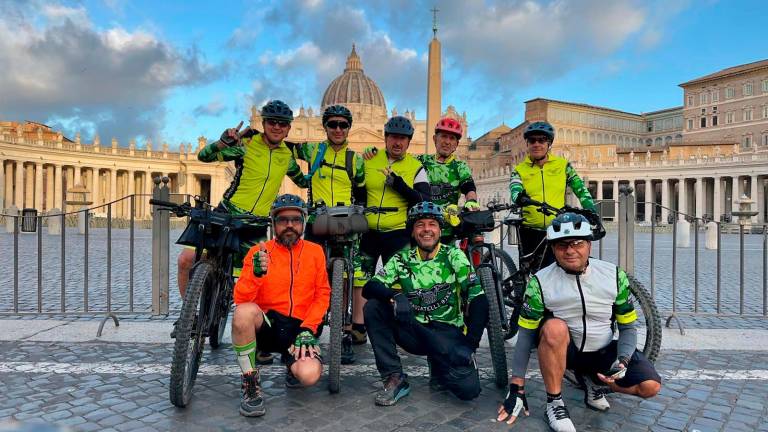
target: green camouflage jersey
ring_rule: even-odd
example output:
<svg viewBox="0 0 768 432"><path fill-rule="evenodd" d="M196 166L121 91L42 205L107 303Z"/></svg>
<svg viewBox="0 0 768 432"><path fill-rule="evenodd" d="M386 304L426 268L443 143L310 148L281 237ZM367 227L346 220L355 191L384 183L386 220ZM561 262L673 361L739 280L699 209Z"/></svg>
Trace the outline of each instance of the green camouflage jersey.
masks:
<svg viewBox="0 0 768 432"><path fill-rule="evenodd" d="M439 162L434 155L418 155L417 158L422 164L427 172L429 181L431 186L431 200L444 207L450 205L458 205L459 199L463 192L465 187L472 185L472 190L474 190L474 183L471 170L466 162L455 158L455 155L451 155L445 162ZM446 224L442 230L441 235L444 239L449 238L453 235L453 229L450 225Z"/></svg>
<svg viewBox="0 0 768 432"><path fill-rule="evenodd" d="M404 249L399 252L375 275L373 279L397 291L401 291L408 297L416 320L421 323L436 321L460 327L464 327L463 310L465 305L484 292L467 258L461 250L453 246L439 244L437 253L433 259L426 261L422 260L417 248Z"/></svg>

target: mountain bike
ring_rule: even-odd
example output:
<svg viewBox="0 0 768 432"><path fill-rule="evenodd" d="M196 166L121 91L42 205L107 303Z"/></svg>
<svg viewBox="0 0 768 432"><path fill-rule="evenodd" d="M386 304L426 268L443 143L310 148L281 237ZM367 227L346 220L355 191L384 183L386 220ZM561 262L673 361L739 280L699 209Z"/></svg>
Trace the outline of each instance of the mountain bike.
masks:
<svg viewBox="0 0 768 432"><path fill-rule="evenodd" d="M196 196L194 208L189 202L183 204L151 199L150 204L161 210L167 210L179 217L189 217L188 225L175 243L195 247L195 262L191 269L177 327L171 369L169 392L170 400L176 407L184 407L189 403L199 367L206 336L212 348L217 348L222 340L233 298L234 282L233 273L233 260L240 248L239 232L253 225L264 226L269 224L270 218L248 214L234 215L214 208Z"/></svg>

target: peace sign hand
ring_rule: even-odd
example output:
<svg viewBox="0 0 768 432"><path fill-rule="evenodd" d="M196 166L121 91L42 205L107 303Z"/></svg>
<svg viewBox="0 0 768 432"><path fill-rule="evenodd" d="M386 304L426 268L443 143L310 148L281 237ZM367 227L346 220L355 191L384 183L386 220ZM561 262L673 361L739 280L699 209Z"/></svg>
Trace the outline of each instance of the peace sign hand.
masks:
<svg viewBox="0 0 768 432"><path fill-rule="evenodd" d="M236 128L229 128L224 131L221 136L220 141L227 146L231 146L238 143L241 135L241 129L244 122L240 121Z"/></svg>

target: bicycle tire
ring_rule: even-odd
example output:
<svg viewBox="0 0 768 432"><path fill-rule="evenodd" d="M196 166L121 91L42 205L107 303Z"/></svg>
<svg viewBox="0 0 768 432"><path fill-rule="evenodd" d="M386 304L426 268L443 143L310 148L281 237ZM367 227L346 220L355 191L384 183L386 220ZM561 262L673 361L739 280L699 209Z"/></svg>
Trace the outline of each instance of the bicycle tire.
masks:
<svg viewBox="0 0 768 432"><path fill-rule="evenodd" d="M213 266L207 262L199 262L193 269L187 287L180 317L178 323L171 367L169 394L171 403L178 407L185 407L190 401L201 358L205 340L203 329L209 308L206 297L210 295L210 286L215 282Z"/></svg>
<svg viewBox="0 0 768 432"><path fill-rule="evenodd" d="M502 297L504 306L506 310L507 322L502 327L504 331L504 339L508 340L514 337L517 333L518 329L517 325L525 282L523 281L522 290L519 285L520 283L516 264L512 258L506 251L495 249L485 253L483 258L483 262L488 262L492 253L495 258L497 268L502 271L498 280L502 284L506 282L507 286L501 286Z"/></svg>
<svg viewBox="0 0 768 432"><path fill-rule="evenodd" d="M330 306L329 329L328 372L328 389L330 393L338 393L340 388L340 374L342 343L342 330L344 314L343 307L344 277L344 270L345 264L342 259L335 259L332 261L331 276L331 287Z"/></svg>
<svg viewBox="0 0 768 432"><path fill-rule="evenodd" d="M222 290L218 290L216 302L217 302L216 315L212 318L212 322L209 334L209 345L214 350L219 348L223 339L232 302L232 294L233 290L226 287ZM231 284L231 281L227 280L224 284Z"/></svg>
<svg viewBox="0 0 768 432"><path fill-rule="evenodd" d="M638 302L643 316L637 321L643 321L645 326L645 336L643 341L638 343L643 345L637 347L641 351L653 364L657 359L661 348L662 336L661 316L655 303L652 297L639 280L628 274L629 286L633 302L637 306ZM642 329L638 329L638 339L640 339Z"/></svg>
<svg viewBox="0 0 768 432"><path fill-rule="evenodd" d="M501 325L500 314L500 305L497 296L491 291L496 289L496 283L491 268L484 266L480 266L476 272L488 300L489 308L489 317L487 327L487 332L491 356L492 364L495 376L494 382L498 388L502 388L508 385L508 376L505 347L504 333Z"/></svg>

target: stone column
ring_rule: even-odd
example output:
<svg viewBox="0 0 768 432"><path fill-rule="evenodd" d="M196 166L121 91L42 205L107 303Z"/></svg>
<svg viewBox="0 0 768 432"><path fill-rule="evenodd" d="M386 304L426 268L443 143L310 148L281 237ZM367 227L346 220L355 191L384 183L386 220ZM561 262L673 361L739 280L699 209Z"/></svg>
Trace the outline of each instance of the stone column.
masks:
<svg viewBox="0 0 768 432"><path fill-rule="evenodd" d="M752 223L758 223L759 217L759 214L762 210L762 203L758 201L758 178L755 174L750 177L750 198L753 202L752 206L752 210L758 210L758 215L752 216L751 219Z"/></svg>
<svg viewBox="0 0 768 432"><path fill-rule="evenodd" d="M644 222L650 223L655 210L655 206L653 205L655 201L655 195L652 188L652 180L646 178L645 182L645 186L644 199L645 203L644 214Z"/></svg>
<svg viewBox="0 0 768 432"><path fill-rule="evenodd" d="M619 180L618 178L613 180L613 193L612 197L614 204L614 220L618 222L619 208Z"/></svg>
<svg viewBox="0 0 768 432"><path fill-rule="evenodd" d="M34 206L39 212L43 211L43 163L36 163L35 166L34 198Z"/></svg>
<svg viewBox="0 0 768 432"><path fill-rule="evenodd" d="M109 180L110 184L108 197L107 202L113 202L117 197L117 170L118 169L114 168L110 170L110 176ZM117 207L113 205L112 207L113 217L116 216Z"/></svg>
<svg viewBox="0 0 768 432"><path fill-rule="evenodd" d="M63 211L63 203L62 199L63 193L63 180L62 165L54 165L54 174L53 203L53 207Z"/></svg>
<svg viewBox="0 0 768 432"><path fill-rule="evenodd" d="M85 182L83 180L83 176L82 167L78 166L74 166L73 169L74 182L72 186L76 185L80 185L83 186Z"/></svg>
<svg viewBox="0 0 768 432"><path fill-rule="evenodd" d="M5 189L3 209L9 208L13 205L14 195L13 187L14 183L14 176L13 172L14 166L14 161L8 161L5 163L3 175L5 179Z"/></svg>
<svg viewBox="0 0 768 432"><path fill-rule="evenodd" d="M131 170L127 172L128 178L128 186L127 195L135 195L135 172ZM126 206L127 210L126 214L128 218L135 215L131 214L131 201L130 197L126 202ZM138 203L138 201L135 201L134 205ZM136 197L132 198L136 199Z"/></svg>
<svg viewBox="0 0 768 432"><path fill-rule="evenodd" d="M680 178L678 185L678 204L677 209L679 213L686 213L686 215L688 211L687 200L687 186L684 178ZM680 214L678 218L682 220L686 219L684 215Z"/></svg>
<svg viewBox="0 0 768 432"><path fill-rule="evenodd" d="M697 177L695 185L695 208L696 214L694 215L698 218L702 217L706 208L704 201L705 200L703 190L705 189L703 188L704 178L702 177Z"/></svg>
<svg viewBox="0 0 768 432"><path fill-rule="evenodd" d="M0 213L5 207L5 187L6 183L5 176L5 161L0 158Z"/></svg>
<svg viewBox="0 0 768 432"><path fill-rule="evenodd" d="M15 161L16 168L15 175L15 185L16 187L14 200L14 204L20 211L24 206L23 202L24 196L23 192L24 190L24 167L22 161Z"/></svg>
<svg viewBox="0 0 768 432"><path fill-rule="evenodd" d="M30 208L34 207L34 177L35 175L34 170L34 166L32 163L28 163L25 167L24 184L24 208Z"/></svg>
<svg viewBox="0 0 768 432"><path fill-rule="evenodd" d="M46 175L45 196L45 210L48 211L52 209L54 205L53 203L54 195L53 189L54 189L53 183L54 179L54 170L52 165L45 166Z"/></svg>
<svg viewBox="0 0 768 432"><path fill-rule="evenodd" d="M92 171L91 178L91 198L94 206L101 204L100 189L100 183L101 179L99 173L99 167L93 167L91 173Z"/></svg>
<svg viewBox="0 0 768 432"><path fill-rule="evenodd" d="M732 184L731 191L731 201L732 211L738 211L739 206L738 202L740 201L740 192L739 194L740 187L738 174L731 177ZM734 219L733 222L737 222Z"/></svg>
<svg viewBox="0 0 768 432"><path fill-rule="evenodd" d="M151 214L151 207L148 202L151 197L153 185L153 182L151 172L145 171L143 174L143 193L144 195L141 200L142 204L142 213L145 217L149 217Z"/></svg>
<svg viewBox="0 0 768 432"><path fill-rule="evenodd" d="M713 180L713 220L719 223L722 210L721 182L721 177L714 177Z"/></svg>

